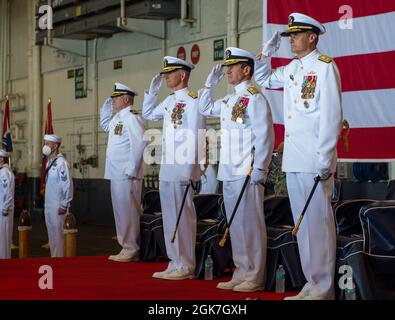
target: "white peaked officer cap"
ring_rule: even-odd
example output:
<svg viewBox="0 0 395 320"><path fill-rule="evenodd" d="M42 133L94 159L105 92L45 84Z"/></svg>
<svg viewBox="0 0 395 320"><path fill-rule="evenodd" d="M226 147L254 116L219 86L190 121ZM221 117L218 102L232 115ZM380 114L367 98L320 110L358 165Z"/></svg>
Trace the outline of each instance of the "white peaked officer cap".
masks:
<svg viewBox="0 0 395 320"><path fill-rule="evenodd" d="M0 157L8 157L8 154L5 150L1 149L0 150Z"/></svg>
<svg viewBox="0 0 395 320"><path fill-rule="evenodd" d="M225 59L223 65L227 66L239 63L243 63L243 62L251 65L254 66L254 55L246 50L234 47L227 47L225 51Z"/></svg>
<svg viewBox="0 0 395 320"><path fill-rule="evenodd" d="M138 95L136 91L132 89L121 83L116 82L111 96L113 98L119 96L125 95L129 95L133 97Z"/></svg>
<svg viewBox="0 0 395 320"><path fill-rule="evenodd" d="M324 34L326 30L324 26L319 22L311 17L308 16L300 13L291 13L288 18L288 29L280 34L285 37L286 37L293 33L311 31L312 31L318 35Z"/></svg>
<svg viewBox="0 0 395 320"><path fill-rule="evenodd" d="M160 74L163 74L175 71L181 69L185 70L189 72L193 69L194 69L194 65L189 63L184 60L175 57L169 56L165 56L163 59L163 68Z"/></svg>
<svg viewBox="0 0 395 320"><path fill-rule="evenodd" d="M59 145L62 141L62 138L61 138L58 136L54 134L45 134L44 136L44 140L47 141L53 142L55 143L59 143Z"/></svg>

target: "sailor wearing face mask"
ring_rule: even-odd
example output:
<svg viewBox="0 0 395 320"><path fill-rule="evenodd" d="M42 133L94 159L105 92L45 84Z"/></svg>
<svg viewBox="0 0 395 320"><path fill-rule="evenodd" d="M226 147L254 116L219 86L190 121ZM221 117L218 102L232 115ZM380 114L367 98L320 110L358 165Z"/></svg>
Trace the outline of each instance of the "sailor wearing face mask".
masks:
<svg viewBox="0 0 395 320"><path fill-rule="evenodd" d="M6 151L0 149L0 259L7 259L11 258L11 250L12 238L13 224L14 202L14 175L12 171L7 164L8 160L8 155Z"/></svg>
<svg viewBox="0 0 395 320"><path fill-rule="evenodd" d="M62 154L58 151L61 143L61 138L54 134L44 135L44 145L42 151L48 158L46 170L45 204L44 208L45 218L50 246L51 257L63 257L63 226L66 212L69 207L73 197L73 182L70 173L70 168L69 164Z"/></svg>

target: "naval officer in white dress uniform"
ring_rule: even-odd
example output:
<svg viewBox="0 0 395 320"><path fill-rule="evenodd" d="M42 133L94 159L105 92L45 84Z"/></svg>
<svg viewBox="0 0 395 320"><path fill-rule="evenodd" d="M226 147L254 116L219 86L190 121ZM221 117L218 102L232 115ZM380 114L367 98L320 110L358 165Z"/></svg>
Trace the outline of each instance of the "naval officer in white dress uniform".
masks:
<svg viewBox="0 0 395 320"><path fill-rule="evenodd" d="M109 260L120 262L138 261L140 252L140 228L141 198L143 175L143 154L146 143L144 141L144 127L142 118L133 107L134 98L138 93L120 82L115 84L112 96L106 99L101 110L100 117L100 124L103 130L109 133L106 155L105 173L104 178L110 180L111 188L111 196L116 228L118 242L122 248L120 252L116 255L110 255Z"/></svg>
<svg viewBox="0 0 395 320"><path fill-rule="evenodd" d="M302 267L307 282L298 295L287 299L334 299L335 252L336 248L336 235L331 202L333 175L336 169L337 156L336 147L342 124L341 82L337 66L331 58L321 54L317 49L318 37L325 32L325 27L313 18L299 13L294 13L289 16L288 30L280 34L276 32L264 46L262 54L256 62L257 69L254 77L259 85L266 88L283 88L284 92L283 110L284 114L285 136L282 169L286 173L287 187L294 219L297 221L314 183L314 179L318 174L321 179L301 224L297 237ZM271 70L270 57L280 47L281 37L290 37L291 50L296 56L288 65Z"/></svg>
<svg viewBox="0 0 395 320"><path fill-rule="evenodd" d="M164 59L164 66L162 72L153 78L149 90L145 94L143 106L143 117L148 120L155 121L163 120L162 155L159 178L160 182L159 186L162 212L164 233L166 249L170 262L166 270L154 273L152 277L161 279L176 280L189 279L193 278L196 264L195 251L197 222L195 208L193 202L193 193L192 186L188 189L175 241L171 242L178 215L181 208L182 200L188 184L194 183L200 179L201 170L199 164L204 162L204 139L205 117L200 114L198 108L198 98L197 93L188 89L189 76L194 66L186 61L167 55ZM166 84L173 92L161 102L157 103L157 96L162 83L161 76L165 78Z"/></svg>
<svg viewBox="0 0 395 320"><path fill-rule="evenodd" d="M239 48L230 47L225 50L225 63L228 83L234 86L234 92L214 102L212 98L212 90L222 78L222 65L215 66L208 77L204 88L199 91L199 107L201 112L208 116L220 117L221 125L221 144L218 180L223 181L223 193L226 212L229 221L254 157L253 168L250 181L246 188L230 228L230 234L233 258L236 268L230 281L218 283L217 288L244 292L252 292L264 289L265 281L266 249L266 230L263 205L264 195L264 184L266 180L273 150L274 136L272 118L270 107L266 99L260 91L254 87L251 81L254 71L254 56L247 51ZM256 152L251 152L254 146Z"/></svg>

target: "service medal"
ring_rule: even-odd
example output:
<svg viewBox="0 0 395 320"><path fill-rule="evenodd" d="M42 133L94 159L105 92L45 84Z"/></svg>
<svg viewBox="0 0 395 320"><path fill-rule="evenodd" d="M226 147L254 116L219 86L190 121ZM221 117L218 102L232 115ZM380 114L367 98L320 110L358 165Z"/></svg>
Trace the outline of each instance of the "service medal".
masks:
<svg viewBox="0 0 395 320"><path fill-rule="evenodd" d="M313 99L315 95L314 96L316 86L317 78L317 76L315 75L306 75L308 76L304 76L304 78L301 90L302 95L301 98L304 99Z"/></svg>
<svg viewBox="0 0 395 320"><path fill-rule="evenodd" d="M122 135L122 131L123 125L121 121L120 123L118 123L114 129L114 134L117 135Z"/></svg>
<svg viewBox="0 0 395 320"><path fill-rule="evenodd" d="M249 98L245 97L242 97L238 99L236 103L233 107L232 111L232 115L231 120L239 124L243 124L245 119L245 110L247 107L249 102Z"/></svg>
<svg viewBox="0 0 395 320"><path fill-rule="evenodd" d="M177 103L173 109L171 115L171 119L175 129L177 126L182 124L182 119L183 115L182 115L185 111L184 109L186 105L185 103Z"/></svg>

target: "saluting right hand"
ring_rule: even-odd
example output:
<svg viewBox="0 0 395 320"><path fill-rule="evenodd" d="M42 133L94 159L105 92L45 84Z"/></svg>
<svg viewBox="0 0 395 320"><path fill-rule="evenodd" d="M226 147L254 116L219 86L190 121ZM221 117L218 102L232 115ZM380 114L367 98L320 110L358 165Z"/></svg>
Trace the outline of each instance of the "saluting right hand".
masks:
<svg viewBox="0 0 395 320"><path fill-rule="evenodd" d="M161 87L162 83L162 79L160 74L158 72L153 78L150 85L149 92L150 95L157 95Z"/></svg>
<svg viewBox="0 0 395 320"><path fill-rule="evenodd" d="M205 85L207 88L211 88L217 85L221 81L224 76L224 74L222 71L223 67L222 64L217 64L212 70L210 74L208 76Z"/></svg>
<svg viewBox="0 0 395 320"><path fill-rule="evenodd" d="M112 104L112 99L111 97L107 97L103 104L103 108L106 109L112 109L113 103Z"/></svg>
<svg viewBox="0 0 395 320"><path fill-rule="evenodd" d="M262 53L264 56L268 57L272 56L275 52L277 52L280 46L281 42L281 35L279 31L276 31L272 36L263 46Z"/></svg>

